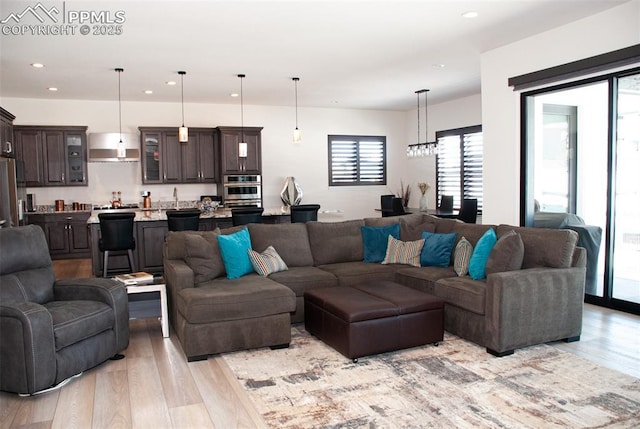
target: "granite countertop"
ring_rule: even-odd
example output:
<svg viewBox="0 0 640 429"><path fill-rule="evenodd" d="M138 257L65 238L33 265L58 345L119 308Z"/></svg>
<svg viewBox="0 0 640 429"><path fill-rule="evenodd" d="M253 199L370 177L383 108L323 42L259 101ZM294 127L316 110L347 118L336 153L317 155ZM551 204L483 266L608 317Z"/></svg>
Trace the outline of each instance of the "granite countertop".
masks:
<svg viewBox="0 0 640 429"><path fill-rule="evenodd" d="M150 209L139 209L135 210L119 209L117 210L108 210L92 211L91 215L87 221L88 224L95 224L99 223L98 214L108 212L134 212L135 214L134 222L153 221L163 221L167 220L166 214L166 210ZM231 209L220 208L213 211L206 211L201 213L200 218L202 219L217 218L231 218ZM265 208L262 216L276 216L289 215L289 208L279 207L275 208Z"/></svg>

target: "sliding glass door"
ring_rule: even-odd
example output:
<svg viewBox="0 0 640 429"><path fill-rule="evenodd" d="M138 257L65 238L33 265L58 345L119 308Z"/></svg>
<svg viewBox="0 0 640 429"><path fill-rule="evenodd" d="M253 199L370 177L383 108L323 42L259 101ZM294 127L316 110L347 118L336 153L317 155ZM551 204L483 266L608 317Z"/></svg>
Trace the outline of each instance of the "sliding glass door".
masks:
<svg viewBox="0 0 640 429"><path fill-rule="evenodd" d="M640 314L640 73L637 68L633 73L619 73L530 92L523 95L523 123L521 215L523 225L540 227L573 229L578 233L580 246L587 250L587 269L585 292L587 301Z"/></svg>
<svg viewBox="0 0 640 429"><path fill-rule="evenodd" d="M640 142L640 74L620 78L617 82L617 119L616 128L615 189L613 205L613 279L612 298L640 304Z"/></svg>

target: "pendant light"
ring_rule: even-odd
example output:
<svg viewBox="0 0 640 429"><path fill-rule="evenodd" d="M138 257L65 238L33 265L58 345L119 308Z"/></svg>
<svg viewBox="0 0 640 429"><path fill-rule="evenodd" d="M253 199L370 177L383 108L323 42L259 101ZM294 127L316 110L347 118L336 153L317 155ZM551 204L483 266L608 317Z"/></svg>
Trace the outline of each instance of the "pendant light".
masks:
<svg viewBox="0 0 640 429"><path fill-rule="evenodd" d="M428 127L427 94L430 89L422 89L415 92L417 96L417 114L418 118L417 129L417 143L408 145L406 153L408 157L422 157L435 155L437 151L437 142L428 142ZM420 143L420 94L425 93L425 139L424 143Z"/></svg>
<svg viewBox="0 0 640 429"><path fill-rule="evenodd" d="M237 76L240 80L240 91L241 113L241 137L238 148L238 156L241 158L246 158L248 149L244 137L244 121L243 98L243 79L246 77L245 74L238 74Z"/></svg>
<svg viewBox="0 0 640 429"><path fill-rule="evenodd" d="M293 132L293 142L298 144L301 140L301 135L300 131L298 127L298 90L297 92L299 79L298 77L293 77L292 80L294 81L295 89L295 128Z"/></svg>
<svg viewBox="0 0 640 429"><path fill-rule="evenodd" d="M178 73L181 77L181 94L182 116L182 126L178 130L178 139L180 143L187 143L189 138L188 137L188 128L184 124L184 76L186 73L186 71L178 71Z"/></svg>
<svg viewBox="0 0 640 429"><path fill-rule="evenodd" d="M125 146L122 140L122 125L121 102L121 73L124 71L123 68L115 68L115 70L118 74L118 95L119 117L119 141L116 147L116 154L117 158L126 158L126 151Z"/></svg>

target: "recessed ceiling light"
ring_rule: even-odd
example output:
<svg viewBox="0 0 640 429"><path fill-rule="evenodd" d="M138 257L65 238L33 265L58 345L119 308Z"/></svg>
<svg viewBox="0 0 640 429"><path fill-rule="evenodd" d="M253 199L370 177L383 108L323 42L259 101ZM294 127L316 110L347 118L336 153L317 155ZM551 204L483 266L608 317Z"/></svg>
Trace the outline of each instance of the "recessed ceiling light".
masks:
<svg viewBox="0 0 640 429"><path fill-rule="evenodd" d="M468 12L464 12L462 15L463 18L469 18L467 19L474 18L478 17L478 12L474 11L466 11Z"/></svg>
<svg viewBox="0 0 640 429"><path fill-rule="evenodd" d="M176 82L174 81L167 81L166 84L168 85L172 85L170 86L176 85Z"/></svg>
<svg viewBox="0 0 640 429"><path fill-rule="evenodd" d="M49 87L47 88L48 90L53 92L58 91L58 88L56 87Z"/></svg>
<svg viewBox="0 0 640 429"><path fill-rule="evenodd" d="M35 68L43 68L44 66L44 64L40 63L32 63L31 66Z"/></svg>
<svg viewBox="0 0 640 429"><path fill-rule="evenodd" d="M432 67L437 68L444 68L447 66L444 64L440 63L439 63L432 64Z"/></svg>
<svg viewBox="0 0 640 429"><path fill-rule="evenodd" d="M144 90L144 93L147 94L153 94L153 91L151 90Z"/></svg>
<svg viewBox="0 0 640 429"><path fill-rule="evenodd" d="M233 93L229 94L231 97L237 97L240 95L237 93Z"/></svg>

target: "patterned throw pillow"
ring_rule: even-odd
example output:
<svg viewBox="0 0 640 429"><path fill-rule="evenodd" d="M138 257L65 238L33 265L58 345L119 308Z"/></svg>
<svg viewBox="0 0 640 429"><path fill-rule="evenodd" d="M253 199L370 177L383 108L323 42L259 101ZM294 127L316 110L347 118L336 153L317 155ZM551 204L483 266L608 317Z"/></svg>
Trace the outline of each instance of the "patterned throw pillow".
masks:
<svg viewBox="0 0 640 429"><path fill-rule="evenodd" d="M454 254L454 270L459 277L465 276L468 272L470 259L473 251L473 247L467 239L463 236L460 240L456 246Z"/></svg>
<svg viewBox="0 0 640 429"><path fill-rule="evenodd" d="M276 272L288 270L288 268L286 264L279 255L273 246L269 246L261 253L260 253L251 249L248 250L248 255L252 265L256 272L261 276L266 277L270 274Z"/></svg>
<svg viewBox="0 0 640 429"><path fill-rule="evenodd" d="M382 264L390 264L395 263L406 264L417 267L420 267L420 256L425 240L423 239L415 241L404 242L396 239L389 235L388 240L388 244L386 254Z"/></svg>

